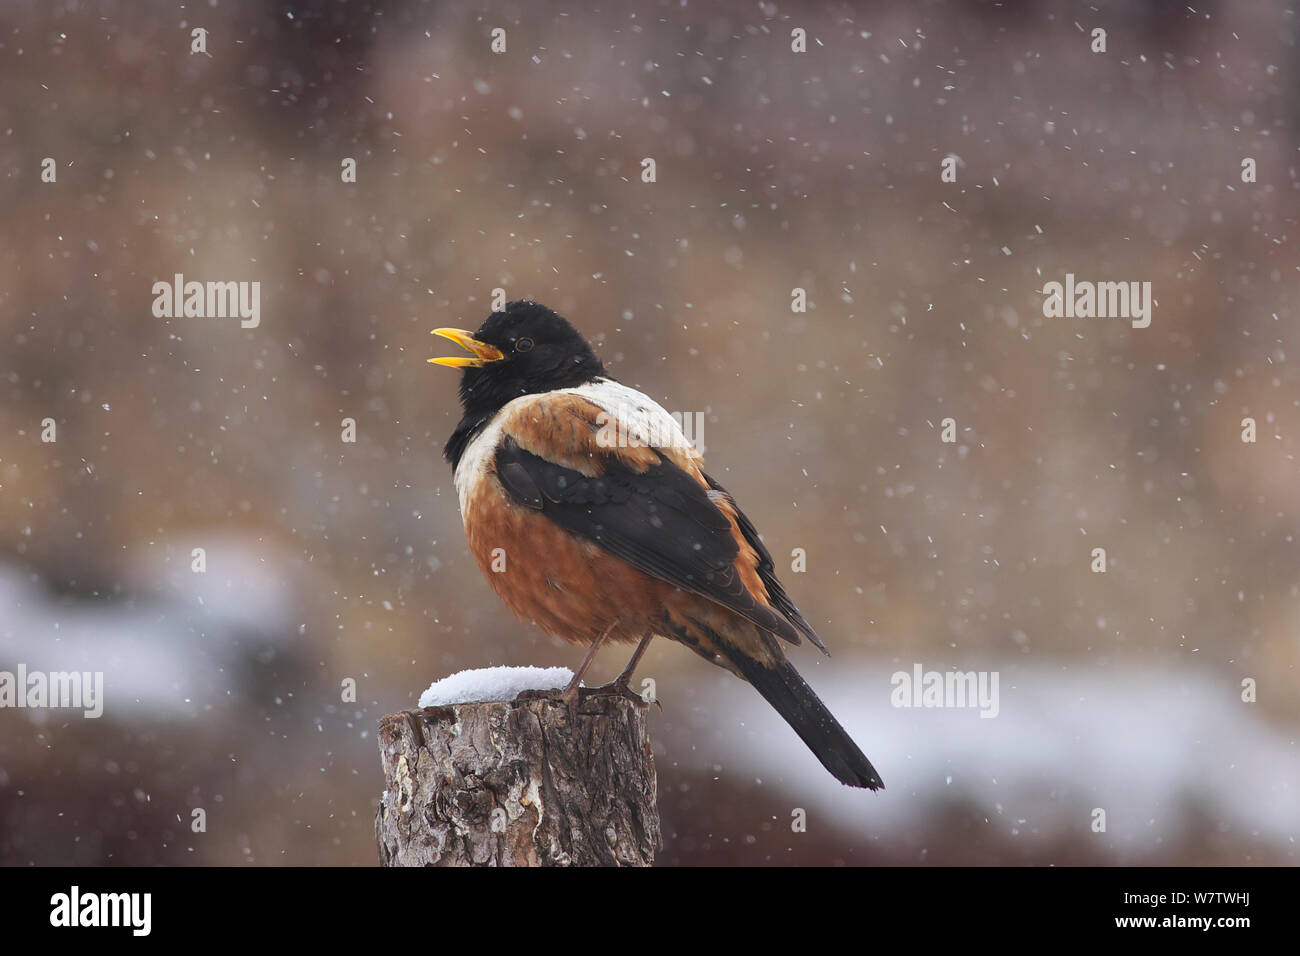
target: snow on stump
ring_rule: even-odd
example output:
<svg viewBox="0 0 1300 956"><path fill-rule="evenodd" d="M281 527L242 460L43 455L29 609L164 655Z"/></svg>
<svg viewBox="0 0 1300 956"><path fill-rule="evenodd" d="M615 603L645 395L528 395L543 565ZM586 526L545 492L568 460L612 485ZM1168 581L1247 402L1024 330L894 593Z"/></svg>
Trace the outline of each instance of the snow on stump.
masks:
<svg viewBox="0 0 1300 956"><path fill-rule="evenodd" d="M378 736L386 787L374 823L381 866L650 866L661 843L656 797L656 774L647 729L647 704L623 696L580 692L575 718L558 694L572 674L566 668L495 668L463 672L435 683L420 699L421 708L381 718Z"/></svg>

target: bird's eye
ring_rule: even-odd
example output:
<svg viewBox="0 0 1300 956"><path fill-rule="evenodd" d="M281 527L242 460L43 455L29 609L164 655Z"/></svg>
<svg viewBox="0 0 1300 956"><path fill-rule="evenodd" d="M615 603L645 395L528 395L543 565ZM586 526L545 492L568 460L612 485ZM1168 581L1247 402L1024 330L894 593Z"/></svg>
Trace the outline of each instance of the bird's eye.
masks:
<svg viewBox="0 0 1300 956"><path fill-rule="evenodd" d="M519 352L527 352L533 349L534 345L534 341L528 337L520 337L515 344L515 350Z"/></svg>

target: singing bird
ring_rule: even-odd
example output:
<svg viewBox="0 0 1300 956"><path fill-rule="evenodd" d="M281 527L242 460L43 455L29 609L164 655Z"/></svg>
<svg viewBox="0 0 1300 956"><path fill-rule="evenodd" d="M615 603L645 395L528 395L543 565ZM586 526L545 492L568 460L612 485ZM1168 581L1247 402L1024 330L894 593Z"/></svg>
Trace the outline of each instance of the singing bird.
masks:
<svg viewBox="0 0 1300 956"><path fill-rule="evenodd" d="M645 394L611 379L587 341L563 318L541 304L521 299L490 315L476 332L445 328L434 330L472 354L428 361L463 370L459 393L464 415L446 445L469 547L490 585L517 616L555 636L591 648L564 694L572 705L583 673L604 641L638 644L622 675L602 690L633 695L627 684L650 640L657 635L674 640L748 682L776 709L823 764L843 784L875 790L884 785L868 759L788 661L778 639L797 646L805 638L825 653L825 646L777 580L772 559L755 528L727 491L703 470L703 459L671 415ZM504 554L504 571L494 570L495 557Z"/></svg>

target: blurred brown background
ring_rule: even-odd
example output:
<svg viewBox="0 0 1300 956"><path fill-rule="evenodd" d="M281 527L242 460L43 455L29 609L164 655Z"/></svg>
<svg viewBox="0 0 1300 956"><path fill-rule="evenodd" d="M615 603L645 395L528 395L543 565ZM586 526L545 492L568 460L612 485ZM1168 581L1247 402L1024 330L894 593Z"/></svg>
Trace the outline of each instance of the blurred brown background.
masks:
<svg viewBox="0 0 1300 956"><path fill-rule="evenodd" d="M0 709L0 863L371 864L379 774L374 725L449 671L499 664L575 665L582 654L514 621L467 555L442 444L458 419L454 373L426 365L433 326L478 326L495 287L552 305L590 336L613 374L678 412L704 412L708 464L762 530L791 593L836 656L795 651L795 661L871 756L890 789L875 795L841 789L752 691L673 644L656 642L639 673L655 678L665 711L652 714L668 864L861 863L1293 863L1300 810L1297 542L1297 156L1300 128L1297 10L1284 3L652 3L231 3L9 2L0 20L0 668L105 670L105 717ZM889 674L914 666L998 671L1000 715L891 708ZM1147 330L1118 319L1043 318L1041 287L1070 271L1081 279L1150 281L1158 304ZM244 330L236 319L154 318L152 285L177 273L202 281L261 281L261 327ZM597 680L622 667L622 650L602 654ZM1091 548L1107 548L1109 573L1090 573ZM1242 678L1259 680L1259 703L1240 702ZM792 548L807 549L807 574L787 570ZM809 312L791 314L793 287L808 289ZM190 53L192 28L208 29L206 55ZM943 418L957 419L959 443L939 442ZM1258 443L1239 440L1244 416L1258 420ZM939 181L947 155L959 158L957 183ZM808 833L789 832L794 807L808 811ZM358 182L339 182L344 157L358 161ZM792 28L807 29L808 52L791 53ZM207 550L207 574L190 573L194 547ZM42 158L57 160L57 183L40 182ZM506 53L489 51L492 28L506 28ZM343 679L358 681L358 703L340 702ZM641 158L656 159L657 183L641 182ZM1107 53L1090 52L1094 27L1107 29ZM207 810L207 833L189 831L194 807ZM1257 160L1258 183L1240 181L1244 157ZM1091 832L1094 807L1107 809L1108 832ZM56 420L58 442L41 442L42 419ZM339 440L346 417L357 420L357 443Z"/></svg>

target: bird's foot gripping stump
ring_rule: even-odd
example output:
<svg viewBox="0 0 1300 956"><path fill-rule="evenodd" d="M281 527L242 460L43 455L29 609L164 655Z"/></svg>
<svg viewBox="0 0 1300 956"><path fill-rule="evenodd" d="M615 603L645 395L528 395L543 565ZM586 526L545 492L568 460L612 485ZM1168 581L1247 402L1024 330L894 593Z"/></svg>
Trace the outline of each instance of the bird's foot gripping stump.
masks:
<svg viewBox="0 0 1300 956"><path fill-rule="evenodd" d="M647 728L647 704L619 695L582 693L575 714L565 702L546 692L524 692L512 701L468 703L409 711L383 717L378 734L386 788L375 819L381 866L443 866L650 865L662 842L656 803L656 777Z"/></svg>

